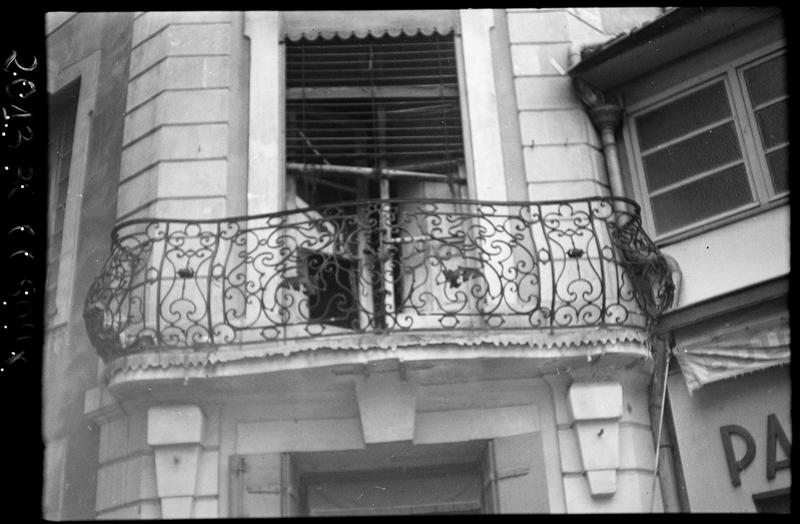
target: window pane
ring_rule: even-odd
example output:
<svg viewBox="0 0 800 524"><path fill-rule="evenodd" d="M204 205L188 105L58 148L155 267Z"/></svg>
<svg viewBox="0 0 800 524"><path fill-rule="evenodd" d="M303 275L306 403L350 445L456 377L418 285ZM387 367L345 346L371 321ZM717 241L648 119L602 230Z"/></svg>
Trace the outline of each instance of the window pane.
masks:
<svg viewBox="0 0 800 524"><path fill-rule="evenodd" d="M722 165L741 159L741 154L734 124L729 122L650 154L643 156L643 162L649 191L654 191L702 172L710 170Z"/></svg>
<svg viewBox="0 0 800 524"><path fill-rule="evenodd" d="M765 148L769 148L773 146L788 142L788 100L784 100L756 111L756 117L763 144Z"/></svg>
<svg viewBox="0 0 800 524"><path fill-rule="evenodd" d="M749 69L745 73L745 77L752 104L756 106L768 101L784 95L788 92L787 85L787 64L785 55L784 54Z"/></svg>
<svg viewBox="0 0 800 524"><path fill-rule="evenodd" d="M767 155L767 160L773 183L775 193L781 193L789 190L788 175L788 146L772 152Z"/></svg>
<svg viewBox="0 0 800 524"><path fill-rule="evenodd" d="M743 165L737 165L655 197L651 199L656 229L660 234L734 209L753 201L746 171Z"/></svg>
<svg viewBox="0 0 800 524"><path fill-rule="evenodd" d="M731 112L723 81L710 86L687 95L642 116L637 119L637 128L642 150L647 150L669 140L677 138L699 128L713 123L730 116Z"/></svg>

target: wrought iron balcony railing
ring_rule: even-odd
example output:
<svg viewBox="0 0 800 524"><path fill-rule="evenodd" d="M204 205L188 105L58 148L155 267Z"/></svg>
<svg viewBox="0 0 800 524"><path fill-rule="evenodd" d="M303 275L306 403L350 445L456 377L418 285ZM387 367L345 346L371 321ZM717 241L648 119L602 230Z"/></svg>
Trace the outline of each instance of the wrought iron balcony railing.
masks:
<svg viewBox="0 0 800 524"><path fill-rule="evenodd" d="M391 334L413 330L540 329L620 326L647 329L672 300L673 286L665 261L642 229L638 205L627 199L593 198L581 200L539 203L450 200L380 200L351 202L257 216L210 221L134 220L115 227L111 255L88 293L85 309L86 330L101 356L106 360L132 353L173 348L199 348L362 333Z"/></svg>

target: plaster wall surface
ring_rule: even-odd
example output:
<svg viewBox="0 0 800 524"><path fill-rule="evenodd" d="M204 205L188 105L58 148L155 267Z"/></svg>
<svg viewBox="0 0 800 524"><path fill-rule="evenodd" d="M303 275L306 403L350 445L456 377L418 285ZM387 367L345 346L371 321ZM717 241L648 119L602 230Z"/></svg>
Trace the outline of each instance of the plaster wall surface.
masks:
<svg viewBox="0 0 800 524"><path fill-rule="evenodd" d="M790 270L790 206L785 205L663 247L662 251L676 259L682 270L682 283L678 307L687 306L725 293L789 274Z"/></svg>
<svg viewBox="0 0 800 524"><path fill-rule="evenodd" d="M681 374L675 374L669 377L669 388L676 433L691 512L752 512L756 509L751 495L791 486L791 469L778 470L774 479L767 479L767 418L774 413L791 443L792 437L792 421L790 409L791 381L788 366L781 366L707 385L690 395ZM738 424L752 436L755 446L755 455L752 463L740 472L741 486L734 486L729 474L719 427ZM744 441L735 435L731 437L736 459L741 459L745 453ZM786 458L781 446L776 445L776 460L780 461Z"/></svg>

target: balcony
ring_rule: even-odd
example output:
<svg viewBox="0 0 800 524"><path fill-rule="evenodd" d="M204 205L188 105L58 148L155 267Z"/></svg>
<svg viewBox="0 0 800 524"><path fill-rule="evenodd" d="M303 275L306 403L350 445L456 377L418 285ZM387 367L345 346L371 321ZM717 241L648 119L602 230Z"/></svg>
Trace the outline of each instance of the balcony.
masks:
<svg viewBox="0 0 800 524"><path fill-rule="evenodd" d="M329 341L368 337L398 337L405 333L457 333L497 330L523 332L594 328L647 330L672 300L673 286L666 263L642 229L638 205L626 199L594 198L540 203L401 199L349 202L257 216L208 221L141 219L120 224L114 229L111 255L88 293L84 315L89 337L105 361L132 354L176 349L202 351L303 340L322 346Z"/></svg>

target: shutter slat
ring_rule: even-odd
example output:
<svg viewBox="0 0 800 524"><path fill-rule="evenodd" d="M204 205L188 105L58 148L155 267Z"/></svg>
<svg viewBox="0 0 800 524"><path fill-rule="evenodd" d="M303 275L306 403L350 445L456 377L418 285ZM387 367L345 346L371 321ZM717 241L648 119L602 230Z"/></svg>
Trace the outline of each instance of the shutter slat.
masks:
<svg viewBox="0 0 800 524"><path fill-rule="evenodd" d="M287 162L306 164L319 161L365 167L391 168L399 163L428 162L434 174L452 174L464 156L455 49L453 35L392 36L341 39L287 42Z"/></svg>

